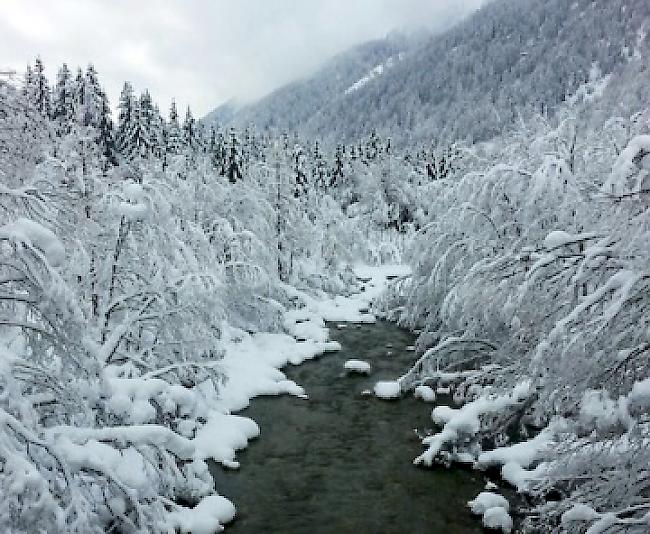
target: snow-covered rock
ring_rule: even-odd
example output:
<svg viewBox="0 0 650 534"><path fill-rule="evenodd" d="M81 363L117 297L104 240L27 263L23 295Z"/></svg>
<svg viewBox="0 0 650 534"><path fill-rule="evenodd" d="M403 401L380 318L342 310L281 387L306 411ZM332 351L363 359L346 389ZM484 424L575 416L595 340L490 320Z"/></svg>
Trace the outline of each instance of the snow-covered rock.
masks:
<svg viewBox="0 0 650 534"><path fill-rule="evenodd" d="M475 499L467 503L473 513L479 515L484 514L487 510L495 507L499 507L509 511L509 503L507 499L501 495L487 491L480 493Z"/></svg>
<svg viewBox="0 0 650 534"><path fill-rule="evenodd" d="M431 387L424 385L420 385L415 388L414 392L414 396L416 399L420 399L426 402L434 402L436 399L436 395L434 391Z"/></svg>
<svg viewBox="0 0 650 534"><path fill-rule="evenodd" d="M375 384L374 389L374 393L376 397L387 400L392 399L398 399L401 395L401 388L399 382L395 381L380 381Z"/></svg>
<svg viewBox="0 0 650 534"><path fill-rule="evenodd" d="M344 369L349 373L370 374L371 370L371 366L368 362L360 360L352 359L345 362Z"/></svg>

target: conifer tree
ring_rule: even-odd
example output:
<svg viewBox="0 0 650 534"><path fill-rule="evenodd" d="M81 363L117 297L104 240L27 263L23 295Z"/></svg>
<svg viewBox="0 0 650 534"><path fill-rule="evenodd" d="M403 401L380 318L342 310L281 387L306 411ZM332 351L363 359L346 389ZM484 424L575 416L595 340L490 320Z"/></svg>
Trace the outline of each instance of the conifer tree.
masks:
<svg viewBox="0 0 650 534"><path fill-rule="evenodd" d="M33 103L38 111L45 117L49 117L51 113L51 95L48 81L44 72L44 66L40 57L37 57L35 61L33 76L33 93L32 95Z"/></svg>
<svg viewBox="0 0 650 534"><path fill-rule="evenodd" d="M239 142L236 136L235 130L231 128L230 135L230 140L228 150L227 174L229 182L233 184L242 179L241 166L239 151Z"/></svg>
<svg viewBox="0 0 650 534"><path fill-rule="evenodd" d="M181 152L183 145L183 141L181 129L179 123L179 119L175 100L172 100L170 108L169 119L167 127L167 142L166 151L170 154L178 154Z"/></svg>
<svg viewBox="0 0 650 534"><path fill-rule="evenodd" d="M116 135L116 147L119 152L125 153L129 142L128 135L132 127L135 99L133 89L129 82L125 82L121 93L118 105L119 112L118 117L118 121Z"/></svg>
<svg viewBox="0 0 650 534"><path fill-rule="evenodd" d="M190 151L196 148L197 142L196 122L192 114L190 107L188 105L182 128L182 135L183 141L185 145Z"/></svg>
<svg viewBox="0 0 650 534"><path fill-rule="evenodd" d="M57 74L57 80L53 94L52 119L57 123L57 135L62 136L70 132L75 118L74 90L73 85L72 75L66 63L63 63Z"/></svg>

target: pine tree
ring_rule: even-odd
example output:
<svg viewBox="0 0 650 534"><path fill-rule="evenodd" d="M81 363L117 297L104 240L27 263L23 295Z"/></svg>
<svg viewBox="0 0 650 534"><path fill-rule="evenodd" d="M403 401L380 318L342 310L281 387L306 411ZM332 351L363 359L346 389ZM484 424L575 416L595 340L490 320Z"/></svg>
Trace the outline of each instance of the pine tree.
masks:
<svg viewBox="0 0 650 534"><path fill-rule="evenodd" d="M163 157L165 153L166 141L166 127L165 122L160 112L160 109L156 103L153 108L153 111L151 123L150 137L152 154L157 158Z"/></svg>
<svg viewBox="0 0 650 534"><path fill-rule="evenodd" d="M185 119L183 123L182 130L182 135L183 141L185 145L190 151L195 149L197 145L197 141L196 122L192 114L190 107L188 105L186 112Z"/></svg>
<svg viewBox="0 0 650 534"><path fill-rule="evenodd" d="M136 133L132 139L138 148L139 156L146 157L152 154L155 142L153 133L155 118L155 111L152 99L147 89L141 95L139 103L139 120L136 126Z"/></svg>
<svg viewBox="0 0 650 534"><path fill-rule="evenodd" d="M32 96L34 91L34 73L31 64L27 64L22 87L22 95L25 101L29 104L33 104L32 100Z"/></svg>
<svg viewBox="0 0 650 534"><path fill-rule="evenodd" d="M169 119L167 127L167 142L166 151L170 154L179 154L183 147L183 141L181 129L179 123L179 119L175 100L172 100L170 108Z"/></svg>
<svg viewBox="0 0 650 534"><path fill-rule="evenodd" d="M124 153L128 152L128 146L129 142L128 137L129 132L132 128L133 114L135 99L133 89L129 82L125 82L121 93L118 106L119 112L117 129L115 139L116 147L119 152Z"/></svg>
<svg viewBox="0 0 650 534"><path fill-rule="evenodd" d="M79 67L73 84L73 98L75 109L75 119L77 123L84 125L85 119L86 85L83 73Z"/></svg>
<svg viewBox="0 0 650 534"><path fill-rule="evenodd" d="M51 95L48 81L44 72L44 66L40 57L37 57L35 61L33 76L33 90L32 101L38 111L45 117L49 117L51 113Z"/></svg>
<svg viewBox="0 0 650 534"><path fill-rule="evenodd" d="M66 63L64 63L58 71L56 85L54 89L52 111L52 119L57 123L57 133L60 137L70 132L75 119L74 87L73 86L72 75Z"/></svg>
<svg viewBox="0 0 650 534"><path fill-rule="evenodd" d="M231 184L233 184L242 179L241 166L239 155L239 142L236 136L235 130L231 128L230 135L230 141L228 149L227 176Z"/></svg>
<svg viewBox="0 0 650 534"><path fill-rule="evenodd" d="M98 127L102 119L102 106L103 102L106 98L99 82L97 73L92 64L89 64L83 79L83 92L79 104L81 107L81 112L79 113L83 126L87 126Z"/></svg>
<svg viewBox="0 0 650 534"><path fill-rule="evenodd" d="M327 185L325 178L326 173L325 170L325 165L318 141L317 140L314 144L312 155L313 164L312 165L312 178L311 182L319 188L325 189Z"/></svg>
<svg viewBox="0 0 650 534"><path fill-rule="evenodd" d="M343 179L343 150L341 145L337 145L335 159L335 166L331 176L330 186L335 186L341 183Z"/></svg>
<svg viewBox="0 0 650 534"><path fill-rule="evenodd" d="M125 137L126 141L122 150L123 155L130 160L137 158L147 158L152 154L154 142L152 138L154 117L154 110L152 100L149 92L145 90L139 98L134 98L131 113L131 119L127 125L125 131Z"/></svg>

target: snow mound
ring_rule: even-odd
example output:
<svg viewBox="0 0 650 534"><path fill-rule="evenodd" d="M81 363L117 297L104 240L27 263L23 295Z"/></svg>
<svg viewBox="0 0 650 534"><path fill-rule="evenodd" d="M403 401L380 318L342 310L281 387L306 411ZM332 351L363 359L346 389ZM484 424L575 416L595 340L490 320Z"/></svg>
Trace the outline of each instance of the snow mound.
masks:
<svg viewBox="0 0 650 534"><path fill-rule="evenodd" d="M368 374L371 372L371 366L368 362L360 360L351 359L345 362L344 366L345 370L349 372L349 373Z"/></svg>
<svg viewBox="0 0 650 534"><path fill-rule="evenodd" d="M374 393L376 397L387 400L392 399L398 399L401 395L401 388L399 382L395 381L380 381L375 384L374 389Z"/></svg>
<svg viewBox="0 0 650 534"><path fill-rule="evenodd" d="M513 521L506 509L499 507L494 507L487 510L483 515L483 526L488 529L499 530L507 534L511 532L513 528Z"/></svg>
<svg viewBox="0 0 650 534"><path fill-rule="evenodd" d="M196 436L192 441L195 447L195 457L202 459L211 458L228 468L233 469L239 468L239 462L235 461L236 451L245 448L250 440L259 436L260 430L256 422L248 418L235 415L214 412L209 415L207 423L198 431Z"/></svg>
<svg viewBox="0 0 650 534"><path fill-rule="evenodd" d="M236 512L233 504L227 499L218 495L212 495L204 498L193 508L187 508L180 506L173 512L169 514L168 519L174 529L178 529L181 533L202 534L213 534L224 530L222 525L233 520Z"/></svg>
<svg viewBox="0 0 650 534"><path fill-rule="evenodd" d="M434 391L431 387L424 385L420 385L415 388L414 392L414 396L416 399L420 399L426 402L434 402L436 399L436 395Z"/></svg>
<svg viewBox="0 0 650 534"><path fill-rule="evenodd" d="M488 510L492 508L499 507L507 511L509 510L509 502L501 495L488 491L480 493L475 499L467 503L473 513L479 515L483 514Z"/></svg>

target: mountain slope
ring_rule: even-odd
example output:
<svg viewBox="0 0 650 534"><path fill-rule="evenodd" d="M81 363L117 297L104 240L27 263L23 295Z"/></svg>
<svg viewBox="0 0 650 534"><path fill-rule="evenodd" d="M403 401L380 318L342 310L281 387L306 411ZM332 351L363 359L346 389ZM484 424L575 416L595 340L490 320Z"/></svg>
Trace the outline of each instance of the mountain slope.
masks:
<svg viewBox="0 0 650 534"><path fill-rule="evenodd" d="M287 84L255 103L240 107L232 103L227 103L216 109L205 117L204 121L211 124L243 126L253 121L258 127L268 128L300 129L301 125L310 120L315 111L326 109L330 103L377 65L385 63L389 58L397 55L410 45L407 39L397 34L388 38L365 43L333 58L313 76Z"/></svg>
<svg viewBox="0 0 650 534"><path fill-rule="evenodd" d="M258 127L295 130L307 137L350 141L365 137L372 129L403 142L436 138L480 140L489 138L508 127L522 114L532 111L548 113L597 73L606 74L621 68L631 59L649 49L650 5L646 0L496 0L447 32L408 46L399 46L389 41L369 43L335 59L311 78L289 84L256 103L243 107L221 121L221 125L255 123ZM387 61L393 62L391 68L381 68ZM206 120L214 122L214 115Z"/></svg>

